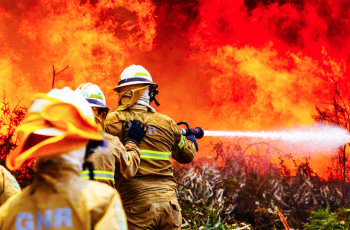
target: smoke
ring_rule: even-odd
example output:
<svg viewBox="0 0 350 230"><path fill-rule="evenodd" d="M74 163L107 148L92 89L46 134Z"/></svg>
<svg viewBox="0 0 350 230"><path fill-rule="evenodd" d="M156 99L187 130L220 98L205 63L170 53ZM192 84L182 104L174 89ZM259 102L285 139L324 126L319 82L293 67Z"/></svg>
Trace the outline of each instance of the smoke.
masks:
<svg viewBox="0 0 350 230"><path fill-rule="evenodd" d="M254 139L262 139L282 142L286 147L291 146L300 150L305 150L313 152L317 152L321 151L325 152L334 150L349 142L350 142L350 136L349 132L345 129L341 127L332 125L319 124L315 124L299 128L297 128L280 131L259 131L255 132L229 131L212 131L206 130L204 133L205 136L220 137L246 137Z"/></svg>

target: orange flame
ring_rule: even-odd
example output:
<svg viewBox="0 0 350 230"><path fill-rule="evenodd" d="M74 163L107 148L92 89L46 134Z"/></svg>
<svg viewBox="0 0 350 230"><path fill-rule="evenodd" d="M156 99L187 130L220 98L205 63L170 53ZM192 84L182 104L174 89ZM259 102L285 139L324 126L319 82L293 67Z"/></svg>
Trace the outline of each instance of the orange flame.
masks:
<svg viewBox="0 0 350 230"><path fill-rule="evenodd" d="M256 130L279 129L297 124L308 124L314 122L315 106L327 99L327 93L324 83L315 74L324 63L330 63L336 75L343 81L348 82L348 67L350 60L350 18L349 14L350 6L347 0L332 1L252 0L225 1L203 0L178 1L94 0L16 0L10 1L0 0L0 84L6 91L11 100L23 99L25 104L34 92L46 92L50 90L52 78L52 64L58 71L69 65L68 69L59 75L55 81L55 87L60 88L68 85L73 89L82 83L91 82L99 85L107 97L107 104L112 108L116 106L117 96L111 89L117 84L121 71L131 64L141 64L148 70L159 85L161 106L156 109L177 121L186 120L192 126L200 126L205 129L226 130ZM204 147L211 139L205 138L198 143Z"/></svg>
<svg viewBox="0 0 350 230"><path fill-rule="evenodd" d="M202 63L202 71L212 75L209 82L210 88L210 98L212 110L211 118L218 117L210 123L209 128L225 130L234 129L242 130L279 129L297 124L308 124L314 122L312 115L315 115L315 106L326 101L327 95L324 82L315 75L326 64L330 64L336 76L341 80L347 79L348 74L346 66L350 63L349 48L349 42L350 32L343 32L350 27L350 18L348 14L350 5L348 1L339 1L335 3L331 1L310 1L288 2L280 6L276 3L264 5L260 4L252 9L243 5L250 1L222 1L204 0L199 2L199 14L197 24L193 26L190 35L191 45L195 51L191 55L192 60ZM325 177L328 161L324 159L313 165L318 173Z"/></svg>
<svg viewBox="0 0 350 230"><path fill-rule="evenodd" d="M69 70L59 75L55 86L61 88L68 85L73 88L82 83L89 81L99 83L104 91L111 92L110 88L117 83L120 72L130 60L132 53L130 49L134 52L142 52L151 50L156 33L155 29L156 25L153 15L155 7L150 0L146 0L141 3L137 1L110 1L104 0L95 5L87 3L83 4L78 1L43 0L29 1L18 1L14 4L3 1L0 6L6 6L0 10L3 27L0 31L0 37L4 44L1 48L1 53L6 55L0 58L1 74L0 84L15 97L26 98L37 91L49 92L52 79L52 65L59 69L69 66Z"/></svg>

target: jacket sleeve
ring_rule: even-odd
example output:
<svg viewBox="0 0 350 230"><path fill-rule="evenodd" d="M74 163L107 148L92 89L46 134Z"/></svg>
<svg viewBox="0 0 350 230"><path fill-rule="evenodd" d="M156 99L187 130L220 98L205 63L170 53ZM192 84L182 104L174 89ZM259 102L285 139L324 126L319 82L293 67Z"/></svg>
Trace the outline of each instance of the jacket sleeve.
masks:
<svg viewBox="0 0 350 230"><path fill-rule="evenodd" d="M111 141L111 147L109 148L113 155L115 156L116 160L116 168L115 166L116 172L115 170L116 175L121 174L124 178L129 179L136 175L137 172L140 165L140 157L141 153L138 147L132 142L127 142L124 146L120 141L118 137L112 137Z"/></svg>
<svg viewBox="0 0 350 230"><path fill-rule="evenodd" d="M173 134L174 132L174 137L175 141L172 153L172 158L179 162L183 164L190 163L193 159L194 158L196 153L196 149L194 144L192 141L188 140L182 135L180 130L177 125L174 121L171 121L171 127Z"/></svg>
<svg viewBox="0 0 350 230"><path fill-rule="evenodd" d="M8 199L12 196L21 191L19 184L9 171L4 167L0 165L0 205L1 205Z"/></svg>
<svg viewBox="0 0 350 230"><path fill-rule="evenodd" d="M125 146L122 144L124 140L123 128L123 124L120 119L124 120L125 117L120 118L117 114L112 112L107 117L105 123L105 132L108 134L105 136L113 137L113 139L109 138L112 140L113 144L114 151L112 150L113 153L117 159L116 171L116 175L121 174L124 178L129 179L136 175L140 164L140 159L141 153L138 147L134 143L130 142L126 143Z"/></svg>
<svg viewBox="0 0 350 230"><path fill-rule="evenodd" d="M109 148L99 148L93 153L89 159L93 164L94 178L98 181L106 184L112 187L113 188L115 188L115 183L114 179L115 171L116 160L113 154L110 153ZM81 172L82 179L90 180L89 179L89 170L85 170Z"/></svg>
<svg viewBox="0 0 350 230"><path fill-rule="evenodd" d="M106 210L102 216L102 217L96 224L94 229L97 230L107 230L105 229L112 230L127 230L127 222L125 213L122 204L120 197L117 193L115 193L108 205Z"/></svg>
<svg viewBox="0 0 350 230"><path fill-rule="evenodd" d="M120 142L118 137L114 137L108 134L103 134L104 138L108 141L108 148L99 148L91 155L90 160L93 164L94 174L95 179L112 187L115 188L115 175L120 175L127 179L129 179L136 175L140 164L140 151L138 147L132 142L128 142L125 146ZM85 170L81 172L82 179L89 179L89 170Z"/></svg>

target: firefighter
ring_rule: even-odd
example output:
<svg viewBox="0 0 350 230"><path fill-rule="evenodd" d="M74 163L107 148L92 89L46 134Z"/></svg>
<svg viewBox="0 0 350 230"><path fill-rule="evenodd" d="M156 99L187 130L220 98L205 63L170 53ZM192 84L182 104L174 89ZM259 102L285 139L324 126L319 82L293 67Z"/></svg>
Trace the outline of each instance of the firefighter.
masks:
<svg viewBox="0 0 350 230"><path fill-rule="evenodd" d="M121 196L127 217L129 230L142 229L166 229L168 230L181 228L181 210L177 198L177 184L173 174L171 157L180 163L190 163L193 159L198 148L196 141L194 136L184 137L177 125L172 119L167 116L157 112L150 104L153 100L158 104L154 97L158 93L156 89L157 87L148 71L141 66L137 65L131 65L122 72L118 85L114 90L118 92L119 96L119 102L117 107L113 112L109 113L105 122L106 132L119 137L122 142L127 140L127 135L130 124L135 119L143 122L147 127L147 133L138 146L141 152L141 163L137 173L133 178L127 179L120 177L116 180L116 186Z"/></svg>
<svg viewBox="0 0 350 230"><path fill-rule="evenodd" d="M104 139L108 141L108 148L97 148L94 154L91 155L90 159L93 164L94 174L94 178L115 188L114 175L120 175L128 179L132 178L136 173L140 164L140 151L137 145L139 140L130 140L123 145L120 141L118 137L113 136L104 132L104 123L109 109L106 105L105 97L99 86L91 83L87 83L79 86L76 90L82 94L86 98L93 110L96 124ZM146 134L146 126L140 122L135 123L133 128L138 128L140 133L140 139ZM82 178L85 179L89 179L89 172L87 170L81 172ZM119 173L115 174L116 169Z"/></svg>
<svg viewBox="0 0 350 230"><path fill-rule="evenodd" d="M33 183L22 191L17 197L7 200L0 208L0 230L11 230L58 229L101 230L109 229L122 230L127 229L125 215L118 192L107 185L101 183L80 179L80 173L84 160L90 152L90 148L95 146L102 141L102 134L97 130L92 110L86 99L79 94L67 87L61 90L54 89L47 94L40 93L35 95L32 103L28 110L27 116L17 128L19 146L8 156L6 161L7 167L11 170L17 169L30 158L36 158L36 173Z"/></svg>
<svg viewBox="0 0 350 230"><path fill-rule="evenodd" d="M12 175L6 168L1 165L0 166L0 206L8 199L21 191L20 187L16 180Z"/></svg>

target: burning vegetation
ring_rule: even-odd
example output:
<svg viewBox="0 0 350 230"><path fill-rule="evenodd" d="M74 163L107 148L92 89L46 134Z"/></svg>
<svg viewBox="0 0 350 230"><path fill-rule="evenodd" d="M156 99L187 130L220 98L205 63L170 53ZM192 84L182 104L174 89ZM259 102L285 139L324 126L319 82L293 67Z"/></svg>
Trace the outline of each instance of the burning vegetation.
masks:
<svg viewBox="0 0 350 230"><path fill-rule="evenodd" d="M125 66L136 63L147 67L153 78L159 85L159 99L161 106L156 109L178 121L185 120L190 124L197 124L207 130L268 130L320 122L338 125L350 131L350 80L349 75L350 53L350 2L346 0L239 0L235 1L193 0L164 1L160 0L127 0L123 1L109 0L0 0L0 85L8 92L1 109L0 163L4 164L6 156L16 145L15 128L25 116L28 97L35 92L48 92L52 85L52 65L59 70L70 67L55 77L55 87L60 88L67 86L74 88L85 82L97 83L105 93L108 106L112 108L116 106L118 96L111 90L117 84L120 73ZM175 165L179 188L179 198L182 208L184 229L265 229L298 228L315 229L332 227L342 229L349 226L348 209L349 205L349 150L347 144L333 153L310 153L304 155L283 145L276 146L273 142L256 142L244 139L223 139L206 137L199 141L200 150L192 164L184 166ZM14 173L21 187L27 187L34 173L34 159ZM15 107L19 97L22 102Z"/></svg>
<svg viewBox="0 0 350 230"><path fill-rule="evenodd" d="M16 128L24 118L27 112L27 108L23 106L19 106L20 102L12 109L10 103L6 101L6 97L4 96L1 109L0 126L1 133L0 134L0 164L5 166L6 158L10 151L14 150L17 145L17 139L15 131ZM27 164L23 166L18 170L13 173L21 187L23 188L29 185L33 177L34 173L33 167L36 160L32 159L31 161L27 162Z"/></svg>

